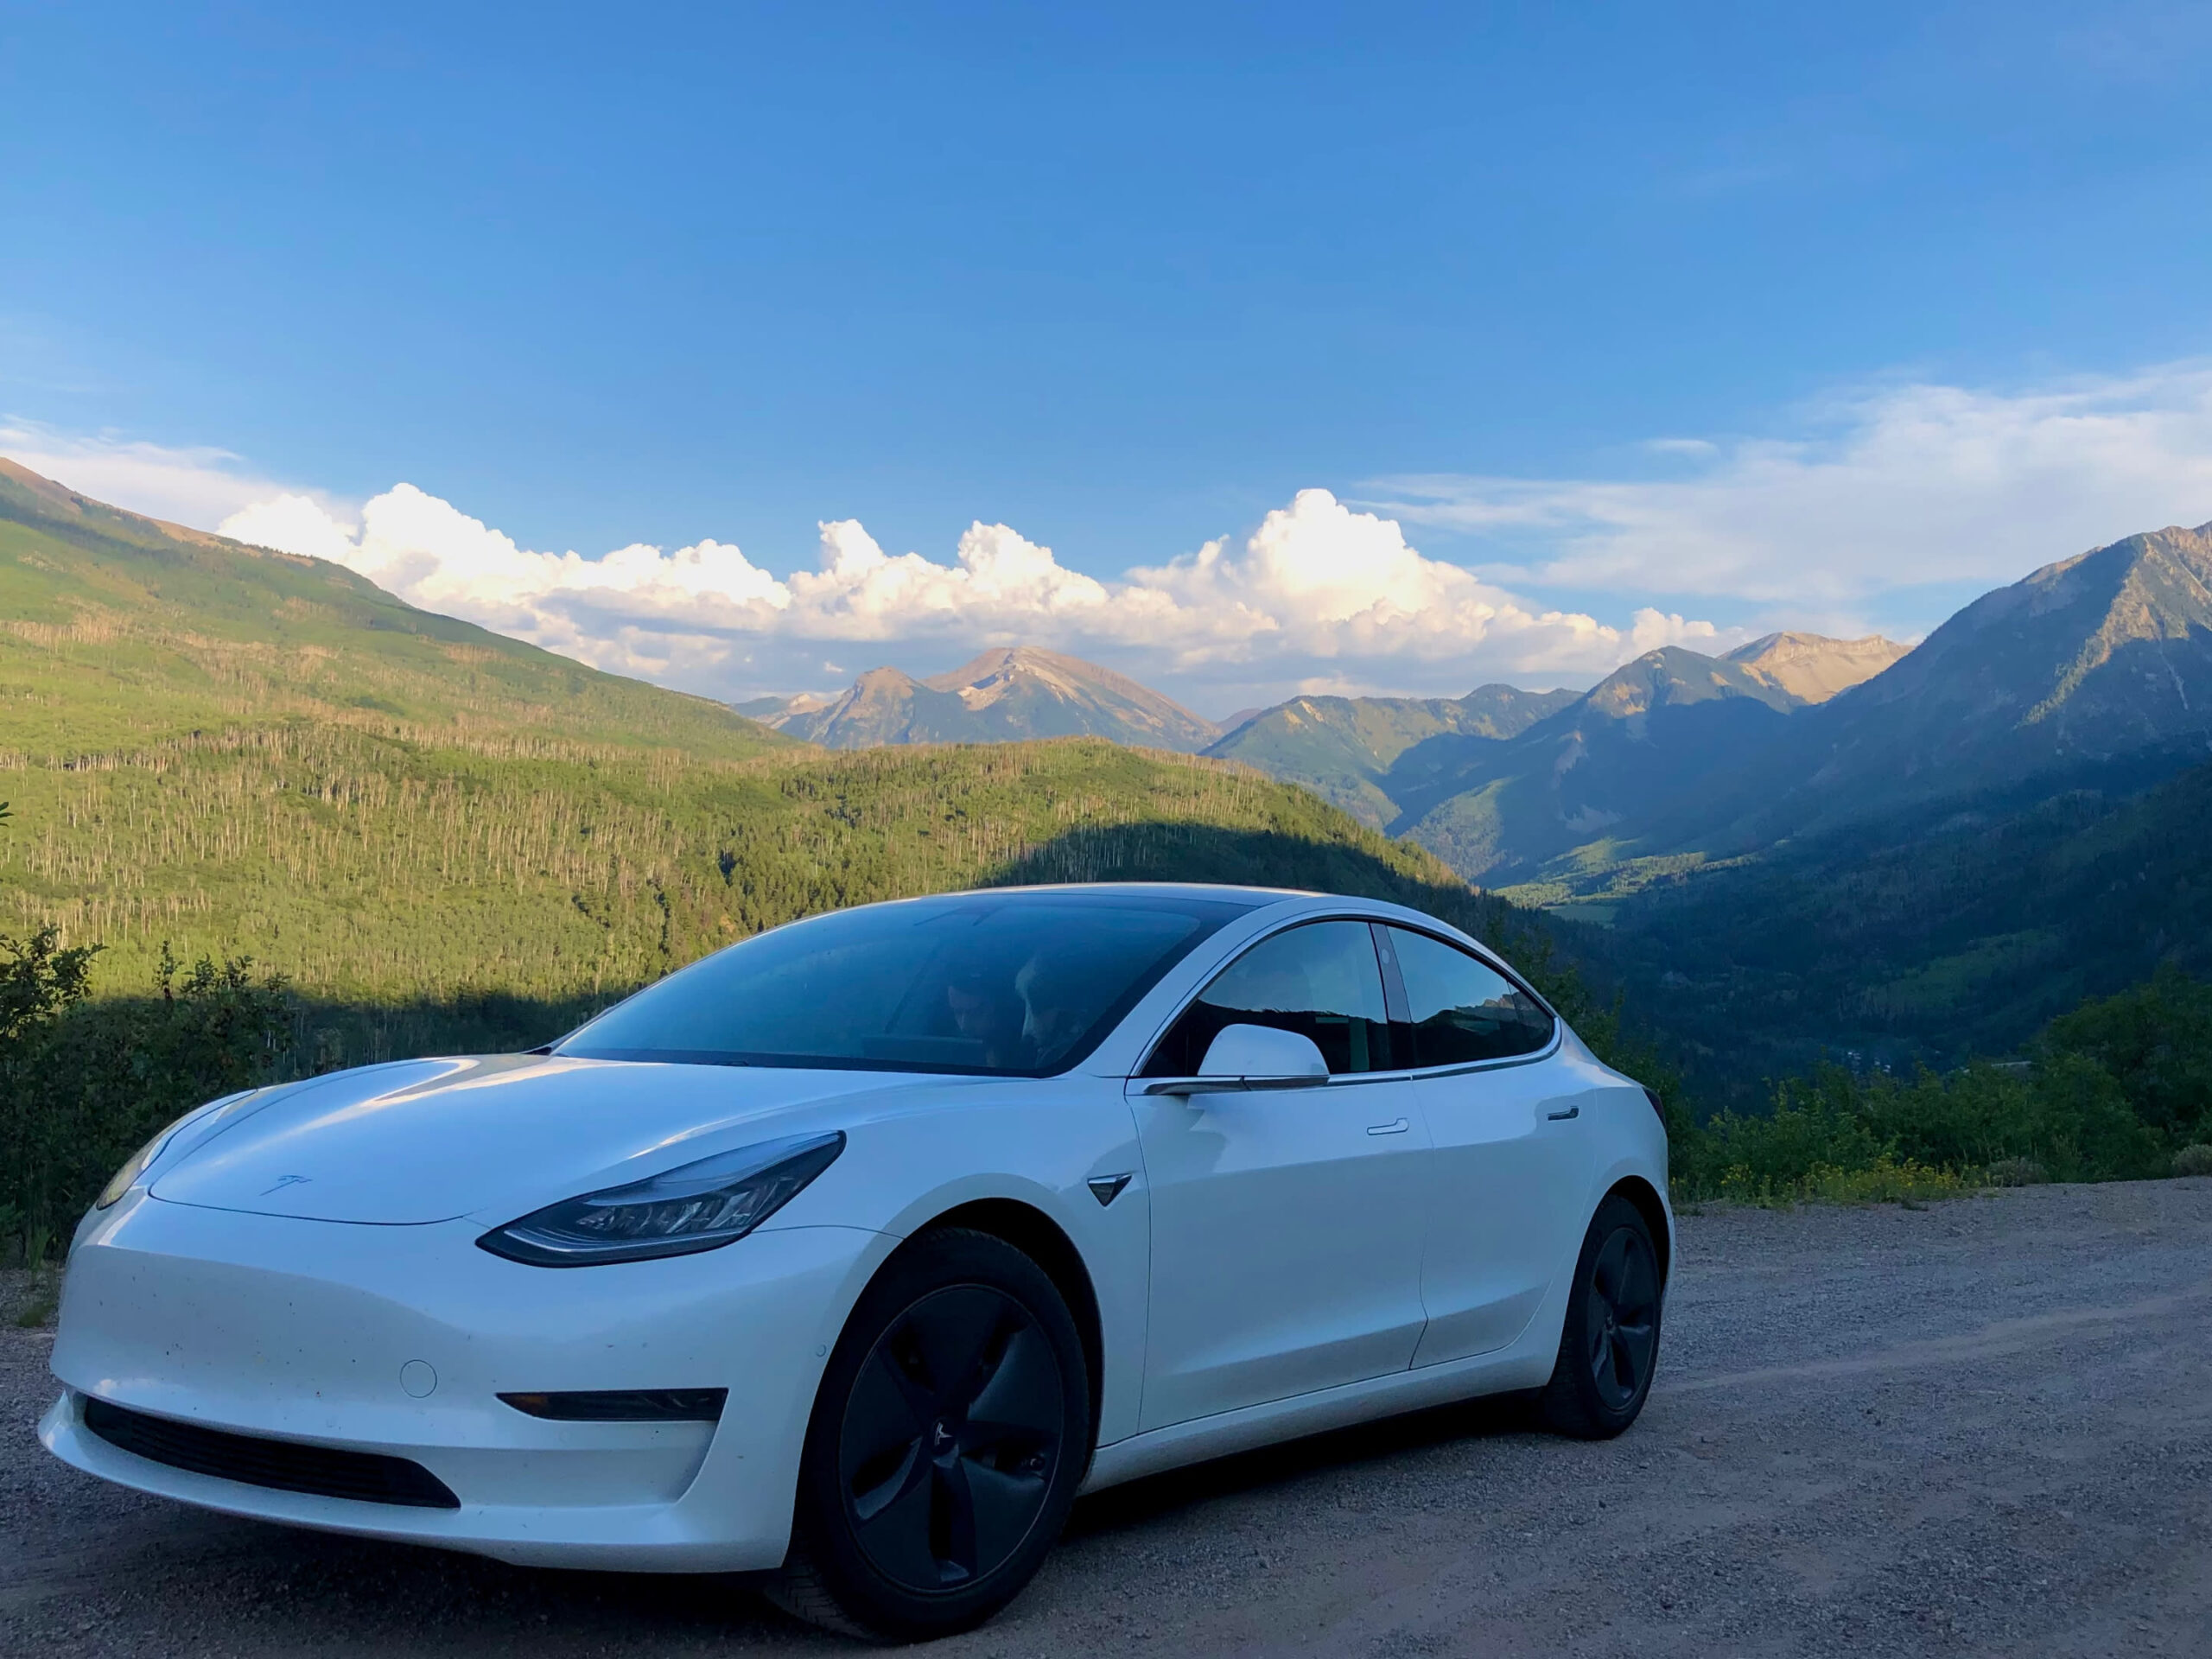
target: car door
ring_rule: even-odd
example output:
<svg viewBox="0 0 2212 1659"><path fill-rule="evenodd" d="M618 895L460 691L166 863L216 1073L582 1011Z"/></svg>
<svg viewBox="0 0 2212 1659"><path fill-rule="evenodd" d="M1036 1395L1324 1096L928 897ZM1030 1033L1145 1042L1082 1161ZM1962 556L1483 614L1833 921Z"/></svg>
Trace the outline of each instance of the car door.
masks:
<svg viewBox="0 0 2212 1659"><path fill-rule="evenodd" d="M1152 1211L1150 1311L1141 1424L1150 1429L1408 1369L1425 1320L1419 1287L1426 1134L1402 1083L1388 1076L1389 1029L1374 937L1364 922L1322 921L1296 925L1256 944L1218 975L1169 1028L1132 1088ZM1185 1094L1157 1092L1163 1082L1195 1076L1211 1039L1228 1024L1261 1024L1301 1033L1320 1047L1331 1075L1317 1086Z"/></svg>
<svg viewBox="0 0 2212 1659"><path fill-rule="evenodd" d="M1588 1217L1582 1213L1593 1156L1575 1099L1556 1094L1554 1069L1538 1058L1554 1044L1555 1021L1535 999L1494 968L1455 944L1411 929L1377 928L1385 968L1403 995L1393 1035L1413 1071L1408 1085L1433 1145L1423 1200L1425 1243L1421 1290L1429 1320L1414 1363L1419 1367L1506 1347L1525 1327L1556 1274L1569 1267Z"/></svg>

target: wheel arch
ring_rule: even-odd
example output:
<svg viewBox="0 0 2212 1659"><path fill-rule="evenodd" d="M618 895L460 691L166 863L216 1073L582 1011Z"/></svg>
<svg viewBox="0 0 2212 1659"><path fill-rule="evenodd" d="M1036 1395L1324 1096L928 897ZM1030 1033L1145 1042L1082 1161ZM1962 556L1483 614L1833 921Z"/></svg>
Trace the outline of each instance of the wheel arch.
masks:
<svg viewBox="0 0 2212 1659"><path fill-rule="evenodd" d="M1104 1379L1103 1327L1099 1303L1089 1268L1077 1248L1055 1219L1037 1207L1014 1198L986 1198L963 1203L938 1215L910 1235L902 1250L938 1232L952 1230L971 1230L995 1236L1034 1260L1063 1296L1075 1321L1083 1347L1089 1388L1091 1441L1096 1445Z"/></svg>
<svg viewBox="0 0 2212 1659"><path fill-rule="evenodd" d="M1657 1255L1661 1284L1663 1288L1670 1279L1673 1236L1667 1207L1656 1188L1643 1177L1631 1174L1615 1182L1605 1196L1619 1196L1637 1209L1649 1230Z"/></svg>

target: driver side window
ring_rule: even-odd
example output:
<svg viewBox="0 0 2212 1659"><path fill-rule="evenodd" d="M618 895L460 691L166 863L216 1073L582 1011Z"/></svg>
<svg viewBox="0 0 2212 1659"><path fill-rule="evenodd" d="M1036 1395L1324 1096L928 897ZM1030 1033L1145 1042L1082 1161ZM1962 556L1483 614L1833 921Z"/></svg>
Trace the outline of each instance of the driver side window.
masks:
<svg viewBox="0 0 2212 1659"><path fill-rule="evenodd" d="M1372 936L1363 922L1332 921L1301 925L1258 943L1217 976L1187 1008L1154 1051L1143 1072L1149 1077L1195 1077L1215 1036L1229 1024L1273 1027L1309 1037L1319 1049L1332 1076L1389 1068L1389 1034L1383 990Z"/></svg>

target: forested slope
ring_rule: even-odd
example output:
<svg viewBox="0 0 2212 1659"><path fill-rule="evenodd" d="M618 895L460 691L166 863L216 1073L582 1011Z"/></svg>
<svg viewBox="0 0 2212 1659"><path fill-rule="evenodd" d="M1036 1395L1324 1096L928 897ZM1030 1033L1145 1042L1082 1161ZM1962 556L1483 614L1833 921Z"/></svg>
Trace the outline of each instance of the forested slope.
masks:
<svg viewBox="0 0 2212 1659"><path fill-rule="evenodd" d="M1612 909L1611 928L1588 931L1581 947L1610 958L1639 1016L1665 1033L1712 1098L1756 1098L1759 1079L1802 1070L1826 1055L1867 1066L1955 1064L1971 1056L2019 1053L2044 1021L2080 1001L2147 979L2161 963L2212 975L2212 868L2203 828L2212 818L2212 766L2200 766L2146 789L2141 774L2172 764L2164 751L1882 817L1773 850L1759 859L1649 887Z"/></svg>
<svg viewBox="0 0 2212 1659"><path fill-rule="evenodd" d="M442 996L476 988L558 998L632 986L720 944L817 909L1013 878L1083 879L1144 856L1132 826L1198 826L1258 836L1249 860L1217 854L1213 878L1319 882L1336 856L1451 893L1466 890L1425 854L1367 830L1308 795L1242 770L1092 741L839 753L799 750L737 762L664 753L493 756L426 747L335 725L188 735L156 747L20 768L11 779L16 823L0 840L6 929L24 932L47 923L109 946L104 982L127 988L167 939L177 952L245 950L291 975L302 988L357 998ZM1276 842L1313 849L1306 861L1265 850Z"/></svg>

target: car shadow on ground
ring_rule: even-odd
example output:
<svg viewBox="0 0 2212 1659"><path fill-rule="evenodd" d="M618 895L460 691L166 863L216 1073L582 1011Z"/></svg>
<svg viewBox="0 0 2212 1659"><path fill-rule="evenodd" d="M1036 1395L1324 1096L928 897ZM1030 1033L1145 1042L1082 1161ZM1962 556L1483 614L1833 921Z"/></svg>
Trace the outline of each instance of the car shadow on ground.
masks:
<svg viewBox="0 0 2212 1659"><path fill-rule="evenodd" d="M1452 1443L1539 1432L1532 1395L1506 1395L1454 1403L1325 1433L1161 1473L1095 1494L1078 1501L1065 1535L1071 1540L1108 1534L1154 1522L1206 1503L1325 1471Z"/></svg>

